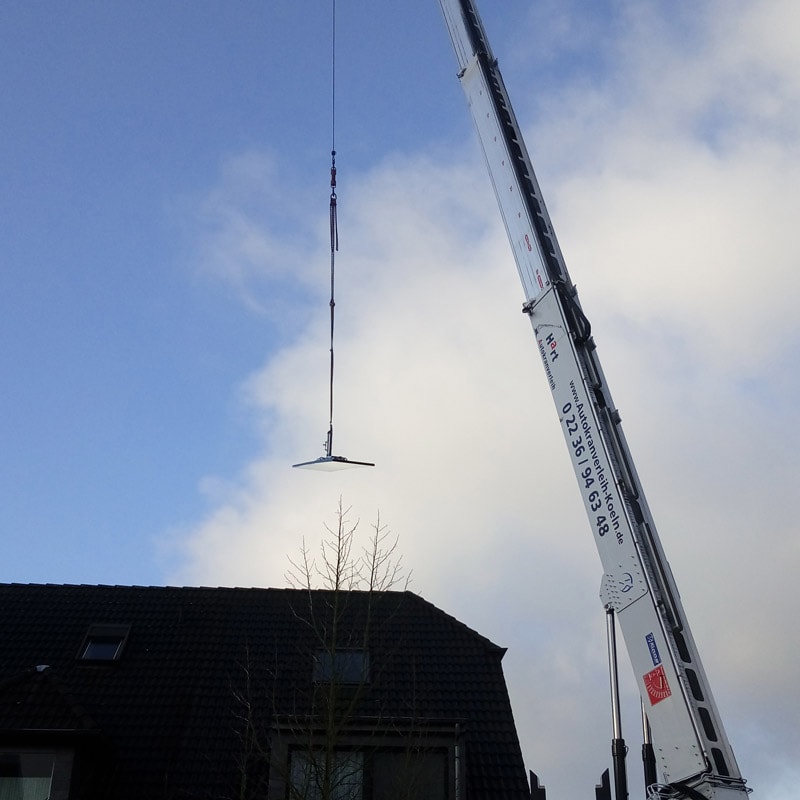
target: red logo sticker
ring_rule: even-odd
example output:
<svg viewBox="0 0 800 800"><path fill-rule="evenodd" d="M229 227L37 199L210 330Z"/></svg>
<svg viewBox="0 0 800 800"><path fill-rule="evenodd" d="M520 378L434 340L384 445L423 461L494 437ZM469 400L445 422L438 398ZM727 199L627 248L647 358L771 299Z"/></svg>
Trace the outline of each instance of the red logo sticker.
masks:
<svg viewBox="0 0 800 800"><path fill-rule="evenodd" d="M663 700L671 696L671 692L663 666L660 665L650 672L644 675L644 683L652 706Z"/></svg>

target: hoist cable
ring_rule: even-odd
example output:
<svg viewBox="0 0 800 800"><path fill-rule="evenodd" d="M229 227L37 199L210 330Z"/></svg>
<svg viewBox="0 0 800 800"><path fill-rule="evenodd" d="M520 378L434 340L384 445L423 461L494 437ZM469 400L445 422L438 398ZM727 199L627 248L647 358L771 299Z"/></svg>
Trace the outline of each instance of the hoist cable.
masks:
<svg viewBox="0 0 800 800"><path fill-rule="evenodd" d="M328 471L344 467L376 466L371 462L350 460L343 457L333 455L334 368L335 291L335 259L339 246L336 183L336 70L336 0L331 0L332 6L331 69L331 150L329 218L330 232L330 364L329 391L329 425L326 442L325 456L313 461L294 464L293 467L298 467Z"/></svg>
<svg viewBox="0 0 800 800"><path fill-rule="evenodd" d="M326 453L327 457L332 457L333 418L334 362L335 283L335 254L338 249L338 220L337 216L335 128L336 82L336 0L332 0L332 34L331 57L331 137L330 200L329 212L330 230L330 285L331 289L330 300L330 368L329 391L329 426L326 443Z"/></svg>
<svg viewBox="0 0 800 800"><path fill-rule="evenodd" d="M332 31L331 42L332 42L331 49L331 134L332 150L335 151L335 125L336 119L335 115L336 107L336 0L332 0L332 18L331 27Z"/></svg>

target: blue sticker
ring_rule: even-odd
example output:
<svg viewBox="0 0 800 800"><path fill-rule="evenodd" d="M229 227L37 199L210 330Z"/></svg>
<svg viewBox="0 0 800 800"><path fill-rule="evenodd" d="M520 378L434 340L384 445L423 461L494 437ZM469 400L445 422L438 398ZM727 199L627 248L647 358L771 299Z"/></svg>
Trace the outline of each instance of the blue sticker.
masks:
<svg viewBox="0 0 800 800"><path fill-rule="evenodd" d="M654 634L651 632L646 635L646 640L654 666L661 664L661 659L655 640Z"/></svg>

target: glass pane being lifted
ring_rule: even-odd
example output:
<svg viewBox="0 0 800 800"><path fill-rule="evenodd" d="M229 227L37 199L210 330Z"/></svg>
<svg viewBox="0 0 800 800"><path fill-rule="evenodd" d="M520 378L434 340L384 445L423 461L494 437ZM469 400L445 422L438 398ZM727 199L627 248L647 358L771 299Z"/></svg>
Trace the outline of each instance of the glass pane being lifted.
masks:
<svg viewBox="0 0 800 800"><path fill-rule="evenodd" d="M292 465L294 467L328 472L360 467L372 467L376 465L370 462L352 461L340 456L323 456L313 461L303 462Z"/></svg>

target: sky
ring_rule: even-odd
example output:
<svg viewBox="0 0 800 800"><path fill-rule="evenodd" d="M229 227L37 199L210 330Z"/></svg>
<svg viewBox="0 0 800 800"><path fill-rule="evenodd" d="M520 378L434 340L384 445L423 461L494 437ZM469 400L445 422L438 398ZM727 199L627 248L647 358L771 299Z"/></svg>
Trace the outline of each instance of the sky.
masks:
<svg viewBox="0 0 800 800"><path fill-rule="evenodd" d="M528 320L521 312L523 297L436 2L337 0L335 120L340 246L337 258L334 453L378 465L334 474L292 470L290 464L322 456L328 423L329 169L333 138L330 3L256 2L29 3L11 0L0 7L0 358L0 484L1 582L285 586L288 561L304 539L314 547L341 500L366 537L378 517L396 534L413 590L505 648L504 667L527 767L538 773L551 798L589 796L611 757L604 615L598 596L601 572ZM584 309L741 771L758 797L795 798L800 778L798 592L797 454L800 450L797 209L800 205L800 32L790 0L713 0L689 4L572 0L484 0L481 10ZM632 796L640 796L638 702L629 668L621 674Z"/></svg>

